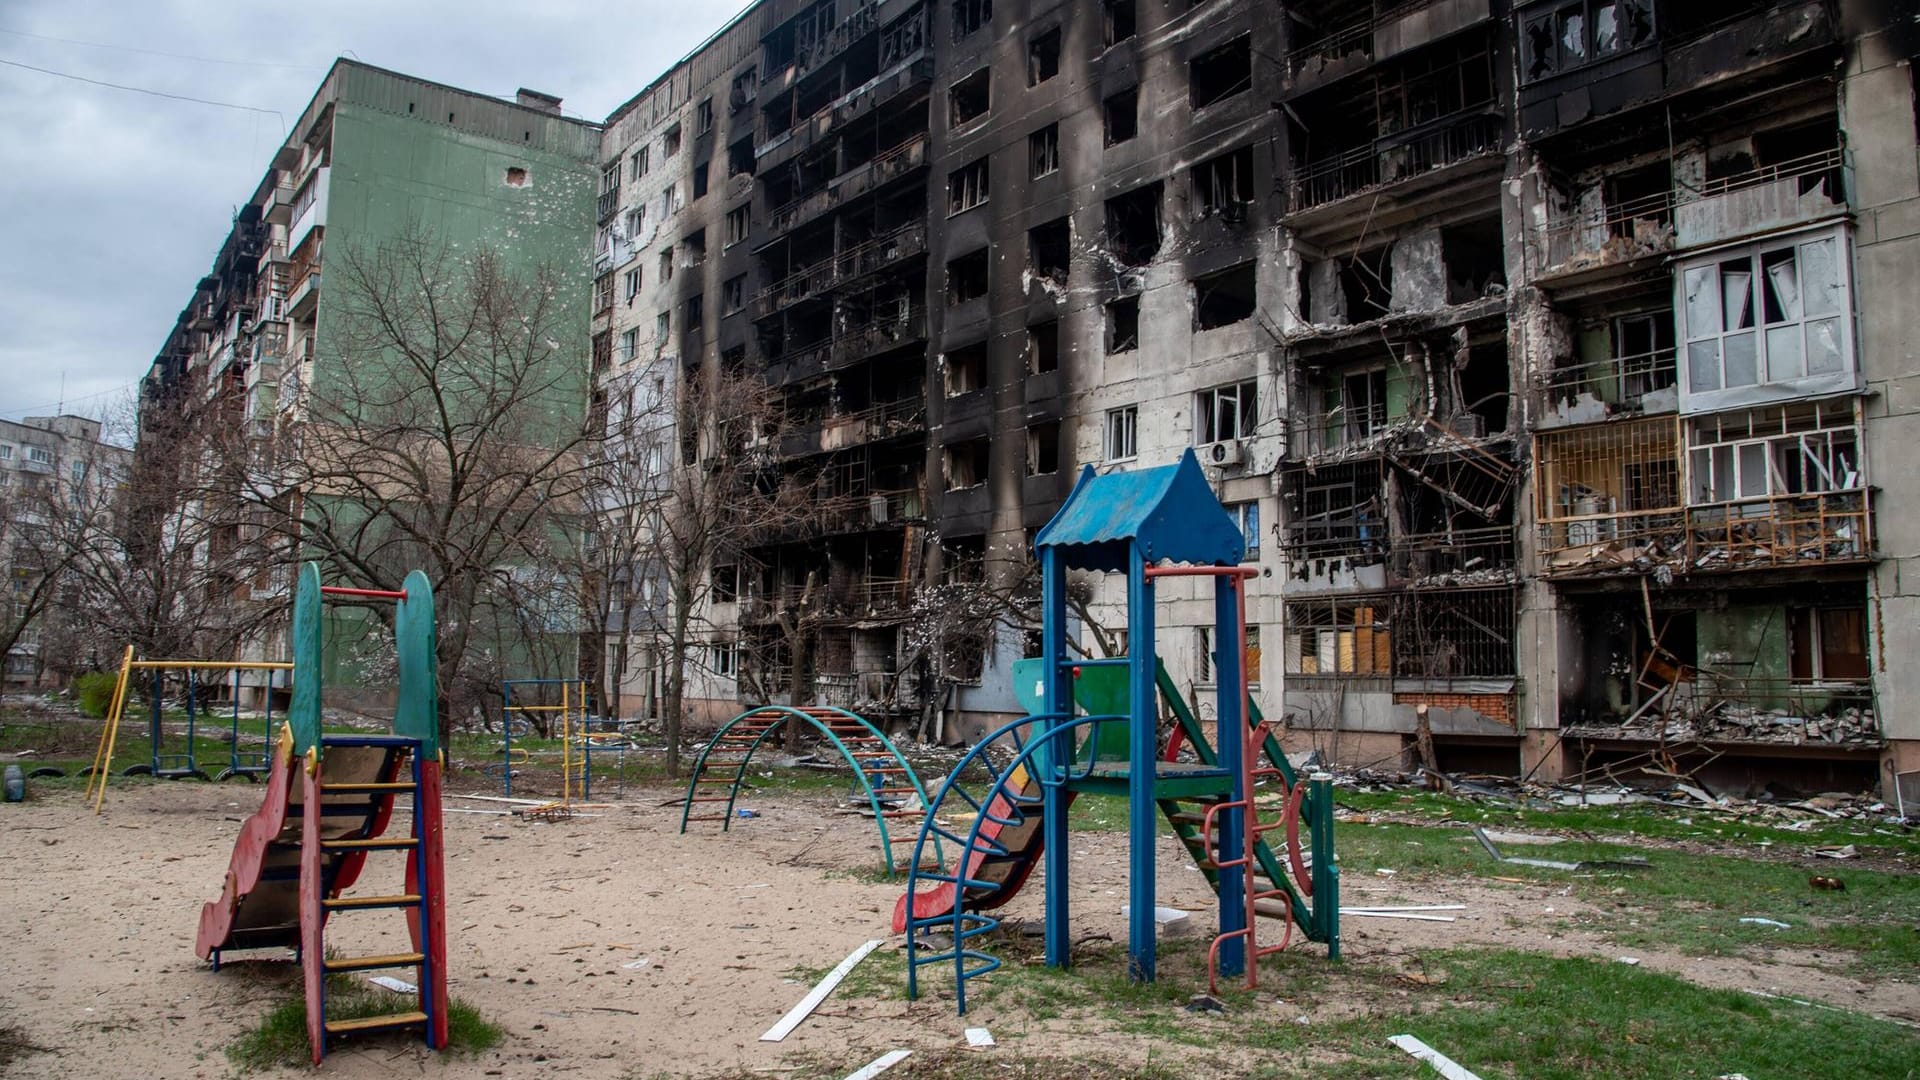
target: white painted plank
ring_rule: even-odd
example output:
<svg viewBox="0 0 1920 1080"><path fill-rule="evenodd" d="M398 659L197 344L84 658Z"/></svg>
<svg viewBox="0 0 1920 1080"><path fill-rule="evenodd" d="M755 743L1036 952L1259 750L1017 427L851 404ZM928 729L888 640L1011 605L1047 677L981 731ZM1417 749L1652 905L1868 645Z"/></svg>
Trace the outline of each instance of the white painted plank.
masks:
<svg viewBox="0 0 1920 1080"><path fill-rule="evenodd" d="M970 1048L991 1047L997 1045L988 1028L973 1027L965 1029L964 1035Z"/></svg>
<svg viewBox="0 0 1920 1080"><path fill-rule="evenodd" d="M1391 1036L1389 1042L1415 1058L1431 1065L1446 1080L1482 1080L1478 1076L1410 1034Z"/></svg>
<svg viewBox="0 0 1920 1080"><path fill-rule="evenodd" d="M1451 923L1457 921L1455 917L1402 912L1370 911L1365 910L1349 911L1343 908L1340 913L1344 917L1365 917Z"/></svg>
<svg viewBox="0 0 1920 1080"><path fill-rule="evenodd" d="M911 1055L911 1050L893 1050L884 1055L846 1077L845 1080L870 1080Z"/></svg>
<svg viewBox="0 0 1920 1080"><path fill-rule="evenodd" d="M884 942L880 938L868 942L856 949L823 979L791 1010L777 1023L760 1037L760 1041L780 1042L805 1019L831 992L860 961Z"/></svg>

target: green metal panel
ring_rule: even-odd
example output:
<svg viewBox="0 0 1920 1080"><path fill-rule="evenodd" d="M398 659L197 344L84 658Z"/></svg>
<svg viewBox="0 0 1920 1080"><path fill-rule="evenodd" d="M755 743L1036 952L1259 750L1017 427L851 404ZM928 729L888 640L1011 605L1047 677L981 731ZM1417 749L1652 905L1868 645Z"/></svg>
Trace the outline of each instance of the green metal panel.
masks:
<svg viewBox="0 0 1920 1080"><path fill-rule="evenodd" d="M320 709L322 685L322 629L319 564L307 561L300 569L295 597L292 626L293 681L288 719L293 734L295 755L303 755L318 742L320 730Z"/></svg>
<svg viewBox="0 0 1920 1080"><path fill-rule="evenodd" d="M439 748L439 726L437 708L436 651L436 630L432 587L425 573L416 569L408 574L402 586L407 596L398 602L395 620L399 680L394 721L394 734L419 739L428 758L435 758Z"/></svg>

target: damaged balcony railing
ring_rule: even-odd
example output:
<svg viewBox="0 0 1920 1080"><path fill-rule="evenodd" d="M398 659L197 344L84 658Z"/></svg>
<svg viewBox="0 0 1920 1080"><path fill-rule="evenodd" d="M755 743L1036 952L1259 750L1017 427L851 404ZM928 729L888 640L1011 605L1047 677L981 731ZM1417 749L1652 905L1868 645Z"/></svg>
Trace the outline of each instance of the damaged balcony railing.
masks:
<svg viewBox="0 0 1920 1080"><path fill-rule="evenodd" d="M903 612L906 608L910 594L905 579L888 577L861 577L844 583L833 590L830 596L831 607L840 613L857 617Z"/></svg>
<svg viewBox="0 0 1920 1080"><path fill-rule="evenodd" d="M914 222L850 248L838 255L824 258L773 283L756 295L756 317L766 317L804 299L826 293L835 285L858 278L899 260L925 251L926 230L924 223Z"/></svg>
<svg viewBox="0 0 1920 1080"><path fill-rule="evenodd" d="M1296 459L1314 457L1367 444L1388 430L1387 406L1383 401L1367 405L1345 406L1294 420L1289 426L1288 455Z"/></svg>
<svg viewBox="0 0 1920 1080"><path fill-rule="evenodd" d="M1281 529L1281 545L1290 563L1340 559L1355 565L1385 564L1389 583L1433 587L1496 584L1510 581L1515 558L1515 536L1512 526L1494 526L1392 536L1386 523L1377 517L1355 516L1304 522Z"/></svg>
<svg viewBox="0 0 1920 1080"><path fill-rule="evenodd" d="M1649 405L1648 396L1666 390L1663 408L1672 409L1678 404L1673 392L1677 382L1676 349L1668 348L1633 355L1612 357L1586 363L1559 367L1534 376L1535 387L1543 392L1550 409L1573 406L1586 396L1611 407L1609 413L1636 412Z"/></svg>
<svg viewBox="0 0 1920 1080"><path fill-rule="evenodd" d="M1683 573L1857 561L1872 557L1870 503L1865 489L1834 492L1778 495L1735 502L1618 513L1595 513L1542 521L1540 528L1544 576L1569 576L1613 572L1643 572L1661 564Z"/></svg>
<svg viewBox="0 0 1920 1080"><path fill-rule="evenodd" d="M1369 17L1344 26L1289 52L1286 57L1289 75L1297 76L1316 59L1324 63L1332 63L1354 54L1372 58L1374 32L1382 25L1428 5L1432 0L1403 0L1391 3L1375 0L1369 5L1353 5L1370 11Z"/></svg>
<svg viewBox="0 0 1920 1080"><path fill-rule="evenodd" d="M874 189L925 164L927 160L927 136L920 132L866 162L853 166L832 178L822 187L791 199L769 212L769 229L775 233L783 232L844 202Z"/></svg>
<svg viewBox="0 0 1920 1080"><path fill-rule="evenodd" d="M1564 721L1592 738L1598 729L1633 738L1657 737L1665 741L1775 742L1794 745L1819 744L1878 746L1882 741L1875 696L1869 679L1749 677L1711 672L1691 672L1681 681L1660 687L1628 716L1605 718L1565 717Z"/></svg>
<svg viewBox="0 0 1920 1080"><path fill-rule="evenodd" d="M846 366L888 349L924 339L926 332L926 310L922 305L904 308L896 315L851 327L843 334L835 334L829 367Z"/></svg>
<svg viewBox="0 0 1920 1080"><path fill-rule="evenodd" d="M1317 162L1308 162L1295 173L1289 186L1291 211L1297 212L1354 195L1379 185L1395 183L1500 149L1504 119L1495 113L1471 112L1409 136L1395 135Z"/></svg>

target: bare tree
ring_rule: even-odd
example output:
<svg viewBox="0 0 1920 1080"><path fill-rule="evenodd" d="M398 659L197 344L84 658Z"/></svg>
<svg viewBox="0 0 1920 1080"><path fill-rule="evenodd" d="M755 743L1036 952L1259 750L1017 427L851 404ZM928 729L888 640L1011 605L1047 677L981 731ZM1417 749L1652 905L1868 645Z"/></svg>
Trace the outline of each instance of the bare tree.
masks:
<svg viewBox="0 0 1920 1080"><path fill-rule="evenodd" d="M584 288L577 275L548 265L516 269L500 251L484 246L457 250L419 226L378 247L328 250L328 320L320 354L265 469L237 459L227 478L255 507L280 516L286 556L321 560L330 579L354 587L392 589L414 568L425 570L435 587L443 720L497 695L501 678L545 663L570 676L580 624L575 587L555 572L585 520L587 490L600 431L588 405L588 353L577 324ZM390 620L390 607L374 604L373 617Z"/></svg>
<svg viewBox="0 0 1920 1080"><path fill-rule="evenodd" d="M79 570L95 553L112 545L122 491L126 451L117 447L69 440L57 468L46 474L22 471L15 483L0 488L0 564L5 567L8 587L0 614L0 663L24 642L34 643L36 675L50 668L66 675L78 661L99 651L80 641L93 624L80 604L86 575Z"/></svg>

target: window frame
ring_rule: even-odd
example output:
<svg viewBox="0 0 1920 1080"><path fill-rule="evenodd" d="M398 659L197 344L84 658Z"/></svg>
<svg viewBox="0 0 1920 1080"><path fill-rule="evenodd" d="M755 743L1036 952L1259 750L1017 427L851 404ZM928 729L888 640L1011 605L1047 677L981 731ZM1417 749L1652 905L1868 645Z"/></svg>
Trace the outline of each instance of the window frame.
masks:
<svg viewBox="0 0 1920 1080"><path fill-rule="evenodd" d="M1195 407L1195 445L1203 446L1218 442L1235 441L1251 438L1259 427L1259 405L1258 378L1250 378L1197 391ZM1229 402L1231 410L1227 417L1231 419L1232 434L1227 434L1220 409Z"/></svg>
<svg viewBox="0 0 1920 1080"><path fill-rule="evenodd" d="M1138 419L1139 405L1135 403L1106 410L1103 425L1103 460L1110 463L1133 461L1138 459Z"/></svg>

